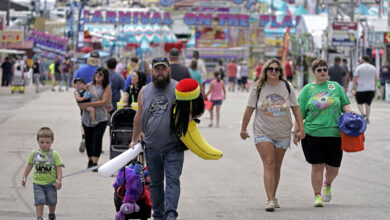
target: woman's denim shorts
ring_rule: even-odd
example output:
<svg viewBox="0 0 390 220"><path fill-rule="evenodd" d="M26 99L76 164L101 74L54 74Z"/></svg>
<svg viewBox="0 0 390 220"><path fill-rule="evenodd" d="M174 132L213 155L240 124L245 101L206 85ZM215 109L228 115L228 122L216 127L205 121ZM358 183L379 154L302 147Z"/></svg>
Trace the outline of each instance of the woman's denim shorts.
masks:
<svg viewBox="0 0 390 220"><path fill-rule="evenodd" d="M273 140L267 137L259 135L255 135L254 138L255 145L262 142L269 142L273 144L274 144L275 147L278 148L286 149L290 147L291 139L292 138L290 138L283 140Z"/></svg>
<svg viewBox="0 0 390 220"><path fill-rule="evenodd" d="M57 190L54 183L49 184L45 185L41 185L33 183L34 194L34 198L35 206L40 205L56 206L57 202Z"/></svg>

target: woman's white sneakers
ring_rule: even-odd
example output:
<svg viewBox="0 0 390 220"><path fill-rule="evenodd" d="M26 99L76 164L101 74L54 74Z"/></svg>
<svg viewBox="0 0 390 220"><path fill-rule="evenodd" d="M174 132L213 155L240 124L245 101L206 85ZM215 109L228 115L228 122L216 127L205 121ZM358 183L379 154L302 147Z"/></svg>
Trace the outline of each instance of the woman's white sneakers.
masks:
<svg viewBox="0 0 390 220"><path fill-rule="evenodd" d="M275 199L267 202L265 206L265 210L268 211L274 211L276 207L277 208L281 208L280 207L276 198Z"/></svg>

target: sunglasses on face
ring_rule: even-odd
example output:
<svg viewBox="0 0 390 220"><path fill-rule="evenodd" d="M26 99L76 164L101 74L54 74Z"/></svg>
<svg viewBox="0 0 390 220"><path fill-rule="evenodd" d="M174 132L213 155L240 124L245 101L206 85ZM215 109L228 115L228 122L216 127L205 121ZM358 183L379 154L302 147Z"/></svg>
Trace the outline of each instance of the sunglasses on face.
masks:
<svg viewBox="0 0 390 220"><path fill-rule="evenodd" d="M323 72L327 72L329 70L326 68L321 68L314 70L319 73Z"/></svg>
<svg viewBox="0 0 390 220"><path fill-rule="evenodd" d="M280 72L281 70L281 68L277 67L268 67L267 66L266 71L274 72L272 71L276 72Z"/></svg>
<svg viewBox="0 0 390 220"><path fill-rule="evenodd" d="M103 76L104 75L103 72L95 72L96 76L97 75Z"/></svg>

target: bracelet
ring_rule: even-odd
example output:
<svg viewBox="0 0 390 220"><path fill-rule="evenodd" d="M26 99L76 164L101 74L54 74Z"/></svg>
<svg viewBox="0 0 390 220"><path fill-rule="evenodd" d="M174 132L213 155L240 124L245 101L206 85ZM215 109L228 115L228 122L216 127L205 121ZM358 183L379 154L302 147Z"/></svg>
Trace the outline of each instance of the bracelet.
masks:
<svg viewBox="0 0 390 220"><path fill-rule="evenodd" d="M26 180L28 178L26 176L22 176L22 180Z"/></svg>
<svg viewBox="0 0 390 220"><path fill-rule="evenodd" d="M247 134L247 132L239 132L242 134Z"/></svg>

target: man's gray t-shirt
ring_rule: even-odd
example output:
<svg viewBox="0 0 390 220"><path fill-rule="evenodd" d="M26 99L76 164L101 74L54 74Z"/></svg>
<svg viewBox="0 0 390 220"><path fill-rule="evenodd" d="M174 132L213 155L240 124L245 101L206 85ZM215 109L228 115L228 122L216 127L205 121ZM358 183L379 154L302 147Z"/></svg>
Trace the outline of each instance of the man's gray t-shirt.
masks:
<svg viewBox="0 0 390 220"><path fill-rule="evenodd" d="M335 65L328 69L329 75L329 80L332 81L338 82L341 86L344 86L344 77L346 76L346 72L345 69L340 66Z"/></svg>
<svg viewBox="0 0 390 220"><path fill-rule="evenodd" d="M177 145L177 137L175 133L171 132L170 125L172 106L175 99L175 88L178 81L172 80L166 88L162 89L157 89L152 82L142 88L142 102L143 106L142 115L142 131L144 134L144 141L147 147L149 147L160 150L168 148Z"/></svg>

